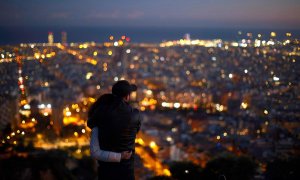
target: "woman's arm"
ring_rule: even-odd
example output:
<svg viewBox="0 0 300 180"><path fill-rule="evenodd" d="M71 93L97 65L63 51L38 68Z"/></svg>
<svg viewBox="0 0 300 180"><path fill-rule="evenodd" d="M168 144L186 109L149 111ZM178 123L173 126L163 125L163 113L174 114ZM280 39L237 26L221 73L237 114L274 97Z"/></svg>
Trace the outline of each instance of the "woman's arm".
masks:
<svg viewBox="0 0 300 180"><path fill-rule="evenodd" d="M90 144L90 148L91 156L97 160L103 161L106 162L120 162L123 154L114 152L101 150L100 147L98 137L98 127L93 127L95 128L92 128Z"/></svg>

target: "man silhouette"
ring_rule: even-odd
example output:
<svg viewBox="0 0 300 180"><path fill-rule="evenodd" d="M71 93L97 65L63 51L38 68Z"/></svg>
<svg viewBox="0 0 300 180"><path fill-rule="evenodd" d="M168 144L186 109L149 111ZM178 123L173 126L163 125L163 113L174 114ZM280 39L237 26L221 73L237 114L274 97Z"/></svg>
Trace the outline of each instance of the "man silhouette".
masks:
<svg viewBox="0 0 300 180"><path fill-rule="evenodd" d="M131 84L125 80L121 80L114 84L112 88L112 94L106 94L101 96L90 109L89 114L88 125L92 130L91 153L93 157L98 157L98 178L102 180L109 179L115 179L134 180L134 159L135 143L136 134L139 130L141 124L139 112L138 110L131 107L129 103L131 91L132 92L137 90L136 85ZM98 136L93 135L98 129ZM98 146L93 142L99 142Z"/></svg>

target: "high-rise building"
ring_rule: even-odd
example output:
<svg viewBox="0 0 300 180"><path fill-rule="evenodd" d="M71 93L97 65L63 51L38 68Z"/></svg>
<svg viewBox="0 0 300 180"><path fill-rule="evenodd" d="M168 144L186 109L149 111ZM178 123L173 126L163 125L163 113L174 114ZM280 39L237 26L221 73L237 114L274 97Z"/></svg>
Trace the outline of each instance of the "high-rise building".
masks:
<svg viewBox="0 0 300 180"><path fill-rule="evenodd" d="M18 93L18 75L17 77L18 68L17 63L13 62L11 63L0 63L0 72L1 76L0 81L0 134L3 132L1 132L7 125L11 125L12 127L16 127L18 124L18 111L19 113L18 106L18 102L19 98Z"/></svg>
<svg viewBox="0 0 300 180"><path fill-rule="evenodd" d="M184 35L184 39L188 41L192 40L191 39L190 35L191 34L187 33Z"/></svg>
<svg viewBox="0 0 300 180"><path fill-rule="evenodd" d="M54 36L52 32L49 32L48 35L48 41L49 45L52 45L54 42Z"/></svg>
<svg viewBox="0 0 300 180"><path fill-rule="evenodd" d="M61 35L61 43L64 45L68 44L67 43L67 32L62 32Z"/></svg>
<svg viewBox="0 0 300 180"><path fill-rule="evenodd" d="M183 152L175 145L177 144L173 144L172 146L171 144L170 151L170 159L173 161L180 161L182 160L182 156Z"/></svg>
<svg viewBox="0 0 300 180"><path fill-rule="evenodd" d="M270 34L271 38L276 38L277 35L276 32L271 32Z"/></svg>
<svg viewBox="0 0 300 180"><path fill-rule="evenodd" d="M11 125L13 127L17 127L19 123L18 110L18 104L17 99L9 97L6 97L0 96L1 103L0 106L0 115L1 113L0 120L0 131L4 129L7 125Z"/></svg>
<svg viewBox="0 0 300 180"><path fill-rule="evenodd" d="M54 100L53 104L52 102L52 111L53 127L56 134L60 134L61 132L61 130L63 126L63 108L61 101L57 100Z"/></svg>

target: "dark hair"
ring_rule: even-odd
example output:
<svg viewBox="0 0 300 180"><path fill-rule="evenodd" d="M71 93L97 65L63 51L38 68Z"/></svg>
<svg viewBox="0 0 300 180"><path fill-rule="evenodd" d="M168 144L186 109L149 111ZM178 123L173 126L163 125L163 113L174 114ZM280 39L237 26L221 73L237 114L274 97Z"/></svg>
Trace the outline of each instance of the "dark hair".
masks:
<svg viewBox="0 0 300 180"><path fill-rule="evenodd" d="M92 128L96 126L96 122L97 123L95 118L92 117L95 115L97 109L103 107L103 105L107 105L112 103L113 102L113 98L114 98L112 94L106 94L102 95L98 98L94 104L93 103L89 109L88 114L88 119L87 124L89 128Z"/></svg>

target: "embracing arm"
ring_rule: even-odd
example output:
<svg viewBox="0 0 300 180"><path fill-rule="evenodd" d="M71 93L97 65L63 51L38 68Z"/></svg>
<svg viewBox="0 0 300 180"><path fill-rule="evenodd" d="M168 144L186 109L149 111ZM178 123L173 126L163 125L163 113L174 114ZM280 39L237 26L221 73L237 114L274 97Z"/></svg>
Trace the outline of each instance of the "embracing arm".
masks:
<svg viewBox="0 0 300 180"><path fill-rule="evenodd" d="M108 151L101 150L100 147L98 137L98 127L93 127L95 128L92 128L90 144L90 149L91 155L94 159L106 162L120 162L121 160L121 153L119 153Z"/></svg>
<svg viewBox="0 0 300 180"><path fill-rule="evenodd" d="M135 133L138 133L140 129L141 125L141 117L140 113L138 109L134 109L134 112L136 117L134 118L137 118L137 123L138 121L137 126L137 132Z"/></svg>

